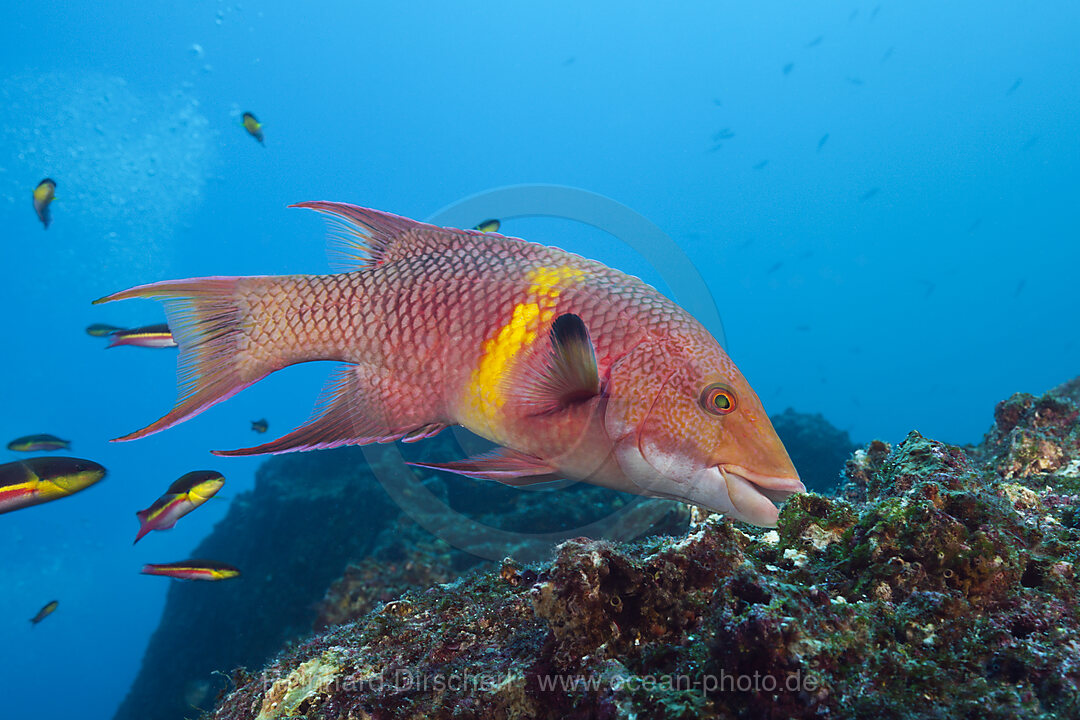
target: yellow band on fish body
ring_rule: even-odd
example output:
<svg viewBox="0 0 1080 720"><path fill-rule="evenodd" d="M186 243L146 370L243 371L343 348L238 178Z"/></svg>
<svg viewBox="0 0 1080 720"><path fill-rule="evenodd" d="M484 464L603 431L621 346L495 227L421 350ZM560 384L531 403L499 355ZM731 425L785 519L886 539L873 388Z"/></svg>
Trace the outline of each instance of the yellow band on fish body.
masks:
<svg viewBox="0 0 1080 720"><path fill-rule="evenodd" d="M40 482L37 478L23 482L15 483L0 486L0 502L10 499L23 497L34 494L39 489Z"/></svg>
<svg viewBox="0 0 1080 720"><path fill-rule="evenodd" d="M72 493L62 488L52 481L39 479L35 475L34 478L21 483L0 487L0 497L11 497L31 495L39 502L43 502L68 496Z"/></svg>
<svg viewBox="0 0 1080 720"><path fill-rule="evenodd" d="M478 365L471 376L466 395L466 420L475 430L487 432L488 437L496 436L495 430L499 411L505 404L506 398L501 389L501 380L511 369L515 358L535 341L540 328L552 321L558 298L563 288L581 280L585 275L583 270L568 266L533 268L523 277L528 284L525 300L514 305L509 322L502 326L484 343Z"/></svg>

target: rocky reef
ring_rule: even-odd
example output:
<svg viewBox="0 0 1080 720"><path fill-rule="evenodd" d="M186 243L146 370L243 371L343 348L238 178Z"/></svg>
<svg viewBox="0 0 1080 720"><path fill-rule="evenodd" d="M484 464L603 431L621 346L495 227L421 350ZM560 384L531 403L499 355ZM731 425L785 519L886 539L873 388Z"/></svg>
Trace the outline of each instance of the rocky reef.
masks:
<svg viewBox="0 0 1080 720"><path fill-rule="evenodd" d="M559 544L551 559L527 564L508 558L498 567L398 595L369 598L353 617L286 649L260 671L236 670L212 717L216 720L446 718L1080 718L1080 613L1076 567L1080 550L1080 427L1074 393L1068 388L1039 397L1018 394L998 405L993 425L980 446L961 449L912 433L895 447L877 440L849 455L838 495L799 495L784 506L777 531L763 531L695 513L688 531L674 537L651 536L624 544L578 537ZM448 575L416 576L416 583L437 582ZM377 584L377 573L361 570L358 577Z"/></svg>
<svg viewBox="0 0 1080 720"><path fill-rule="evenodd" d="M217 693L228 686L221 672L240 666L258 667L310 632L384 614L387 607L405 608L404 599L475 572L485 573L450 587L463 588L476 581L489 590L475 592L470 612L492 617L490 641L496 642L502 625L489 602L492 592L511 590L525 612L539 565L521 568L517 576L500 562L509 554L518 563L550 559L555 545L583 534L615 540L632 540L641 536L685 536L691 512L679 503L639 498L581 483L538 492L437 473L413 473L400 460L440 461L483 450L480 439L451 430L416 445L355 448L273 457L259 467L254 490L236 497L227 515L192 555L225 559L241 568L242 580L214 585L179 583L171 585L161 623L149 643L140 672L115 720L143 720L145 707L154 707L157 720L182 720L212 706ZM849 440L819 417L788 411L774 420L800 469L835 483L851 448ZM530 654L508 647L503 652L526 663ZM533 616L540 643L545 625Z"/></svg>
<svg viewBox="0 0 1080 720"><path fill-rule="evenodd" d="M215 530L192 552L193 557L223 558L242 569L242 579L219 584L175 583L170 587L160 625L150 640L138 675L114 720L144 720L146 707L154 707L157 720L182 720L208 707L225 683L220 671L263 664L285 644L310 633L313 629L354 619L407 590L447 581L506 553L527 559L549 556L552 547L582 527L595 529L605 536L629 539L642 534L685 531L690 515L683 505L666 501L651 501L580 483L554 491L530 492L455 476L429 473L418 478L402 465L393 448L351 448L270 458L258 469L254 491L239 495ZM447 434L406 449L412 459L450 459L463 454L458 442L480 442ZM432 535L432 531L461 541L456 547ZM410 514L401 513L399 502L409 507Z"/></svg>

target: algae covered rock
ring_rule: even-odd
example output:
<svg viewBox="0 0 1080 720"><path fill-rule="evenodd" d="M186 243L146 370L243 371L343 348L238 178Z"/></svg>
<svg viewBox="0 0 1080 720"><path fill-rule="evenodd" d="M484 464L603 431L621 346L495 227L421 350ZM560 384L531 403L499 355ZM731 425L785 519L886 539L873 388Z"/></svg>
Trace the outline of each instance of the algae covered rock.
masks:
<svg viewBox="0 0 1080 720"><path fill-rule="evenodd" d="M444 541L432 537L407 518L400 516L381 532L371 554L348 565L343 575L331 584L319 605L315 628L322 629L363 617L378 606L391 601L409 590L428 587L456 579L466 570L479 562L478 558L456 551Z"/></svg>
<svg viewBox="0 0 1080 720"><path fill-rule="evenodd" d="M507 559L500 567L397 597L350 623L332 627L283 652L257 675L239 672L211 718L231 720L258 718L269 699L292 697L288 711L309 720L357 718L1048 718L1080 716L1080 623L1075 566L1080 559L1080 497L1073 492L1078 451L1076 406L1059 394L1006 401L983 445L966 450L912 434L894 446L877 440L848 458L841 492L833 497L809 494L788 501L775 531L758 530L713 517L694 523L686 534L618 543L577 537L560 544L552 559L530 564ZM331 663L334 682L315 685L308 679Z"/></svg>
<svg viewBox="0 0 1080 720"><path fill-rule="evenodd" d="M1065 392L1059 389L1037 398L1025 393L1019 393L998 404L995 409L995 424L987 434L980 449L983 457L1002 477L1020 480L1028 484L1040 481L1040 476L1057 473L1071 477L1080 474L1076 460L1080 453L1080 428L1077 424L1078 408Z"/></svg>
<svg viewBox="0 0 1080 720"><path fill-rule="evenodd" d="M555 542L600 519L615 517L603 527L617 536L636 537L642 533L685 530L690 512L677 502L642 499L582 483L560 492L531 492L450 475L413 474L388 447L369 450L354 448L274 457L259 467L254 490L238 496L214 531L194 550L192 555L226 559L243 570L241 580L213 585L176 583L170 586L162 621L150 640L138 675L114 720L143 720L145 707L154 707L157 720L179 720L197 715L225 684L222 673L238 666L261 666L285 644L307 635L311 630L354 620L407 591L453 580L486 560L511 552L523 558L547 556ZM449 432L407 449L411 459L447 459L462 454L457 441L480 442L475 438L458 438ZM488 530L487 536L471 536L474 555L431 534L427 528L451 530L470 521ZM416 496L434 499L428 506L410 502L408 516L397 503Z"/></svg>

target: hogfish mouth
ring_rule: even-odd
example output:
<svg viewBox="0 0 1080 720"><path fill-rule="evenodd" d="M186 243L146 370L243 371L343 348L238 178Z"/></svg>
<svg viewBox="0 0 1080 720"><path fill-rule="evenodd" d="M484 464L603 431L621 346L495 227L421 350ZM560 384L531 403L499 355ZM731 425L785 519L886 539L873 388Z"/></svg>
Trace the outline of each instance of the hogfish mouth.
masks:
<svg viewBox="0 0 1080 720"><path fill-rule="evenodd" d="M715 481L724 483L729 501L735 511L733 515L739 519L761 526L774 527L778 522L779 509L777 505L793 494L807 492L804 484L796 477L775 477L756 473L738 465L725 464L711 467L705 472L717 474Z"/></svg>

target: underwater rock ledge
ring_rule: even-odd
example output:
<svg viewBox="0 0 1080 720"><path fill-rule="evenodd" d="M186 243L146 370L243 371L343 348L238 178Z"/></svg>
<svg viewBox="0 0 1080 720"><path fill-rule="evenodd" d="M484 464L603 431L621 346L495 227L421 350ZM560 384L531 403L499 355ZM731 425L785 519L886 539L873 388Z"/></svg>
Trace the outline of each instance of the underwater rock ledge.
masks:
<svg viewBox="0 0 1080 720"><path fill-rule="evenodd" d="M523 565L507 560L501 569L409 592L353 622L329 628L286 650L258 674L239 669L216 710L203 716L214 720L444 718L975 718L1080 717L1080 613L1076 567L1080 550L1080 429L1077 406L1066 391L1036 397L1019 394L997 405L994 424L981 445L963 450L913 433L895 447L876 440L848 459L839 496L803 495L785 504L777 531L761 531L712 517L699 522L683 537L651 538L620 545L580 538L560 544L552 561Z"/></svg>
<svg viewBox="0 0 1080 720"><path fill-rule="evenodd" d="M170 586L161 622L149 641L139 673L113 720L144 720L146 707L155 707L155 720L183 720L211 706L218 691L226 686L222 672L238 666L260 666L287 644L310 633L312 629L351 620L410 589L456 578L483 560L432 536L394 503L382 484L407 471L386 445L371 451L353 448L272 457L259 466L254 490L237 495L225 517L191 554L234 562L244 574L237 580L224 583L175 583ZM459 512L494 529L510 528L542 533L568 531L631 504L633 496L582 483L554 492L525 492L502 485L431 473L405 492L430 491L447 505L433 516L409 509L430 527L460 520ZM635 521L635 505L624 515L631 538L642 533L684 533L689 517L685 505L656 499L651 507L652 525ZM461 455L452 433L445 434L405 449L416 460L439 460ZM518 557L549 557L552 544L542 536L516 532L510 551Z"/></svg>

